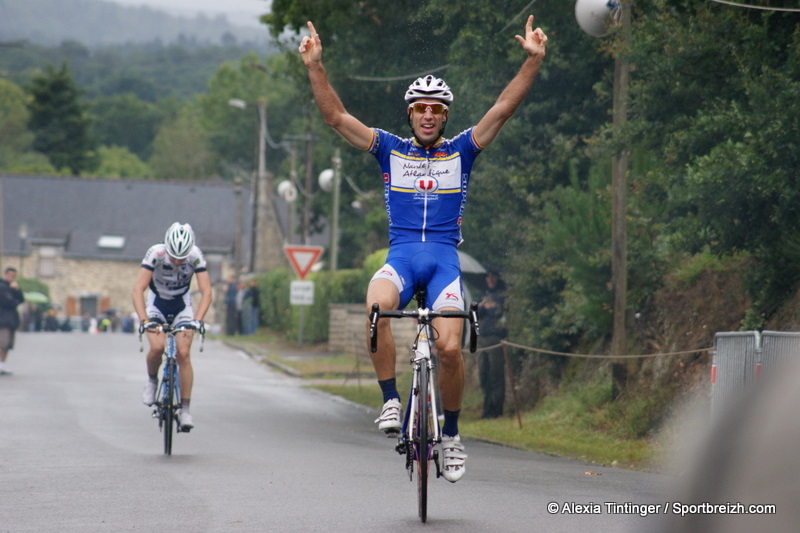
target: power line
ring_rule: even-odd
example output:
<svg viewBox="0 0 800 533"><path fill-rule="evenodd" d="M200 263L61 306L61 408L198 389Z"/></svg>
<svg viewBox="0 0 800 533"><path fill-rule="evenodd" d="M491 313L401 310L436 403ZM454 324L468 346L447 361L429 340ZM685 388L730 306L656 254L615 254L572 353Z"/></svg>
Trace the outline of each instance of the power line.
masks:
<svg viewBox="0 0 800 533"><path fill-rule="evenodd" d="M800 9L794 8L777 8L762 6L758 6L747 4L738 3L725 0L709 0L709 1L737 7L752 9L756 9L760 10L782 12L800 12Z"/></svg>
<svg viewBox="0 0 800 533"><path fill-rule="evenodd" d="M406 79L422 77L422 76L449 68L449 63L444 65L417 73L391 77L371 77L354 75L349 77L356 80L361 81L388 82L389 81L398 81Z"/></svg>

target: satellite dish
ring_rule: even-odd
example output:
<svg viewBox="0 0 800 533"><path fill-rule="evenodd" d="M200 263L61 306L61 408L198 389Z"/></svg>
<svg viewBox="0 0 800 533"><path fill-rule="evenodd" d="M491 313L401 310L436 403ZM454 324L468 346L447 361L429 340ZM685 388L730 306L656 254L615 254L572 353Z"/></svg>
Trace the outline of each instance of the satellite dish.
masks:
<svg viewBox="0 0 800 533"><path fill-rule="evenodd" d="M612 28L618 25L619 21L619 12L621 7L619 2L612 0L577 0L575 6L575 16L578 23L582 30L589 35L595 37L603 37L609 34Z"/></svg>
<svg viewBox="0 0 800 533"><path fill-rule="evenodd" d="M283 180L285 181L280 182L277 188L278 194L286 201L290 203L295 201L297 198L297 190L291 182L287 180Z"/></svg>

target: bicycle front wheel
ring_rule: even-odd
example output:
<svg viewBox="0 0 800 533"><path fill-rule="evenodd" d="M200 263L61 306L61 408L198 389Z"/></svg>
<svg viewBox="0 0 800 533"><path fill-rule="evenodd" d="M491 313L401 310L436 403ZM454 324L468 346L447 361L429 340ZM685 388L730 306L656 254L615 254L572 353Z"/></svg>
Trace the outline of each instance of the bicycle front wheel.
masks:
<svg viewBox="0 0 800 533"><path fill-rule="evenodd" d="M162 428L164 440L164 454L171 455L175 414L174 405L175 381L175 368L173 368L166 369L164 381L165 386L164 397L162 398L163 420L163 424Z"/></svg>
<svg viewBox="0 0 800 533"><path fill-rule="evenodd" d="M430 447L431 441L429 433L429 370L424 362L420 365L416 419L417 464L418 496L418 511L421 522L425 523L427 519L427 489L430 458Z"/></svg>

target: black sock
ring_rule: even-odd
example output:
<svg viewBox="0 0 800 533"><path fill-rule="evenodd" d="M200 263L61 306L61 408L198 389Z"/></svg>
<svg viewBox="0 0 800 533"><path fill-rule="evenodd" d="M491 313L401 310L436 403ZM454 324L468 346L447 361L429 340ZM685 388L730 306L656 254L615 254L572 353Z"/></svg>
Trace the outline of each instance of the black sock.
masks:
<svg viewBox="0 0 800 533"><path fill-rule="evenodd" d="M399 399L399 394L396 388L396 378L392 378L385 380L379 380L378 383L382 391L383 395L383 399L384 403L392 399Z"/></svg>
<svg viewBox="0 0 800 533"><path fill-rule="evenodd" d="M444 424L442 430L443 435L453 437L458 435L458 421L460 410L452 411L444 410Z"/></svg>

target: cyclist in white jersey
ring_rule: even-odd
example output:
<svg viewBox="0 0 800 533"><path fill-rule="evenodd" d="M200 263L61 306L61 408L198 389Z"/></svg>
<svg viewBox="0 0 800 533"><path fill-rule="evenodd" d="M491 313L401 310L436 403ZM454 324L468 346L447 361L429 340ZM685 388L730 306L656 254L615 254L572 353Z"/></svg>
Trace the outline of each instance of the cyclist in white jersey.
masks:
<svg viewBox="0 0 800 533"><path fill-rule="evenodd" d="M405 307L417 288L427 288L428 306L435 310L464 309L462 290L456 247L460 239L460 225L472 163L479 152L490 144L524 99L538 72L545 56L546 34L539 28L533 29L533 15L525 23L525 36L514 36L528 56L519 71L502 92L495 103L475 126L448 140L442 137L454 95L444 81L429 75L413 82L406 93L408 119L413 139L403 139L378 129L369 128L348 112L328 80L322 61L322 42L312 23L308 22L309 36L304 36L298 49L306 66L315 99L325 121L353 146L374 154L380 163L384 181L386 206L389 216L390 248L387 263L373 277L367 290L367 314L376 301L384 311ZM458 433L458 418L461 406L465 377L461 345L463 321L441 318L434 321L434 327L439 333L436 346L440 359L440 389L445 418L443 429L443 477L454 483L464 475L466 455ZM389 321L379 321L378 346L372 360L383 395L384 405L377 422L380 429L391 435L399 432L402 424L401 405L395 382L396 352Z"/></svg>
<svg viewBox="0 0 800 533"><path fill-rule="evenodd" d="M202 252L195 244L195 238L191 225L175 222L166 232L164 242L151 247L144 257L132 294L134 308L140 320L140 326L147 334L149 349L146 359L148 379L143 392L143 401L147 406L155 403L158 376L165 345L165 335L157 329L158 324L190 324L198 329L202 327L202 321L212 302L212 289ZM193 370L190 357L193 331L186 330L176 335L176 351L181 389L181 408L178 414L181 426L190 430L194 425L190 411L190 404L193 382ZM196 309L192 304L190 286L194 276L202 297ZM144 293L149 287L149 292L145 301Z"/></svg>

